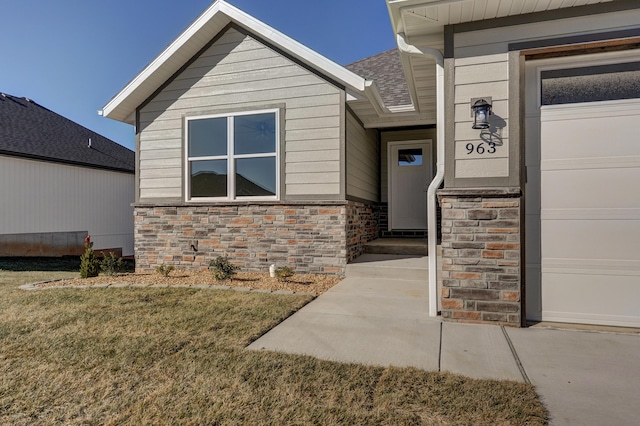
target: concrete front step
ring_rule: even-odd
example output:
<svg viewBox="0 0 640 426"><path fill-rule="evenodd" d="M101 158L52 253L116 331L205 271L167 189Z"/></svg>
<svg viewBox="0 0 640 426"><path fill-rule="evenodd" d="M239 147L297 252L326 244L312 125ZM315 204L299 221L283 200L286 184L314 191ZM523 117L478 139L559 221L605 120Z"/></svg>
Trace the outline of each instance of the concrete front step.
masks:
<svg viewBox="0 0 640 426"><path fill-rule="evenodd" d="M346 266L346 277L359 277L388 279L407 280L428 280L428 256L412 255L376 254L367 253L357 258L351 263Z"/></svg>
<svg viewBox="0 0 640 426"><path fill-rule="evenodd" d="M414 255L425 256L428 254L427 240L424 238L380 238L370 242L365 245L365 253L376 254Z"/></svg>

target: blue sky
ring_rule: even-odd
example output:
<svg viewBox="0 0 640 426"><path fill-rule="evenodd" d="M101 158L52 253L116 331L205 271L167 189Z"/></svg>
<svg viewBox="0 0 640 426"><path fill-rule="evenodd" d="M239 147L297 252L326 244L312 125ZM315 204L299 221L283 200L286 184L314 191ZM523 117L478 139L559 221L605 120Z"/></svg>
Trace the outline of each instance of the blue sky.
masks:
<svg viewBox="0 0 640 426"><path fill-rule="evenodd" d="M0 92L31 99L52 110L131 149L134 145L134 132L131 126L98 116L97 112L204 10L211 4L213 0L110 0L106 1L84 0L0 0L2 19L0 26ZM235 6L340 64L346 64L394 47L394 40L384 0L229 0Z"/></svg>

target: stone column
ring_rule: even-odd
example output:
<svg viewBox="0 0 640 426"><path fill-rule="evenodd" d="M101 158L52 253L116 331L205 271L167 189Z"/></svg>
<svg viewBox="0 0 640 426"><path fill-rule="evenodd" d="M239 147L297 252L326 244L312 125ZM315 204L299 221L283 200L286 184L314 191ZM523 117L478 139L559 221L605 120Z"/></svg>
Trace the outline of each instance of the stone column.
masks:
<svg viewBox="0 0 640 426"><path fill-rule="evenodd" d="M520 327L523 323L524 302L521 236L523 232L522 194L520 188L478 189L445 189L438 192L442 213L442 317L446 320L455 321L499 324Z"/></svg>

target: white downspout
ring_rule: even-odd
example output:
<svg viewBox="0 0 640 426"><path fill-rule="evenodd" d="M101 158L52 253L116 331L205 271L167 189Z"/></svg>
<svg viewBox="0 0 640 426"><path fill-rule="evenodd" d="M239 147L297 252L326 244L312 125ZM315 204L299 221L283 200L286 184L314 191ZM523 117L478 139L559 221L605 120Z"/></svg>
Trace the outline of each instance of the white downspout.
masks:
<svg viewBox="0 0 640 426"><path fill-rule="evenodd" d="M397 42L399 50L404 53L417 56L429 56L434 58L436 62L436 136L437 143L436 156L436 175L428 187L427 196L428 224L427 222L429 263L428 273L429 293L429 316L434 317L438 316L437 269L437 213L436 192L443 181L445 169L444 154L445 133L444 73L444 56L439 50L432 48L418 47L411 45L406 42L404 33L397 33Z"/></svg>

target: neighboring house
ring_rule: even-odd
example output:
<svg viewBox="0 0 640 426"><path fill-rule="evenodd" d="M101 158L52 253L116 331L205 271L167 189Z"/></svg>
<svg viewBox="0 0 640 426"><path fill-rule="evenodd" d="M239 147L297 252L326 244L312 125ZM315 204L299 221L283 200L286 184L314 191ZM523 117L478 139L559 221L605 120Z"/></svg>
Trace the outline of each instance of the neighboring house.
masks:
<svg viewBox="0 0 640 426"><path fill-rule="evenodd" d="M135 181L135 155L132 151L53 112L31 100L0 93L0 196L0 256L57 256L82 254L85 236L90 233L95 249L111 249L124 255L133 255L133 208Z"/></svg>
<svg viewBox="0 0 640 426"><path fill-rule="evenodd" d="M365 243L380 236L421 236L428 228L430 313L449 320L521 325L528 320L640 326L640 194L632 185L640 180L640 107L640 4L635 1L565 0L387 0L398 49L341 67L223 1L217 1L104 107L104 116L136 125L139 170L135 205L137 266L145 270L165 261L200 269L214 256L227 254L246 268L263 269L272 263L289 263L300 272L344 273L345 265L363 252ZM486 128L475 122L471 106L482 99L493 108ZM442 255L437 257L438 211L442 213Z"/></svg>

